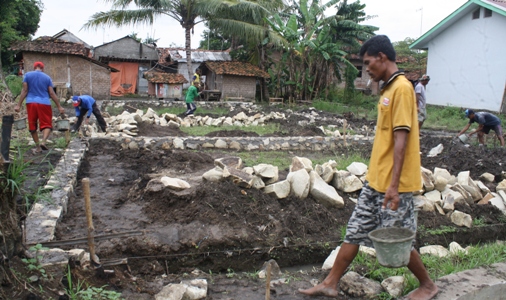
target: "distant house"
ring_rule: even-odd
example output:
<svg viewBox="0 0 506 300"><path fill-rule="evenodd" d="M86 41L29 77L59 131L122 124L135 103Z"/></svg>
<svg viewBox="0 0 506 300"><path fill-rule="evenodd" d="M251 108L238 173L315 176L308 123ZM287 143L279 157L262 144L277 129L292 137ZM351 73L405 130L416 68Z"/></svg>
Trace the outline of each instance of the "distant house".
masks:
<svg viewBox="0 0 506 300"><path fill-rule="evenodd" d="M183 88L183 84L188 82L182 74L159 72L161 71L149 71L144 73L144 77L148 82L148 95L154 97L158 99L183 99L183 94L182 92Z"/></svg>
<svg viewBox="0 0 506 300"><path fill-rule="evenodd" d="M87 94L92 96L97 99L110 99L110 74L119 71L89 57L89 50L81 43L68 42L57 38L47 36L43 36L31 41L25 41L14 43L10 48L10 50L16 51L15 60L22 63L25 72L32 70L34 62L40 61L45 64L44 72L51 77L54 85L57 90L66 90L67 87L71 87L74 94ZM59 94L60 97L68 95Z"/></svg>
<svg viewBox="0 0 506 300"><path fill-rule="evenodd" d="M188 71L185 48L158 48L159 54L159 64L173 70L178 73L183 75L189 82L183 86L185 89L190 85L191 78L188 78ZM192 70L192 75L200 65L205 62L231 61L231 57L228 51L202 50L191 50ZM205 82L206 78L202 78L202 81Z"/></svg>
<svg viewBox="0 0 506 300"><path fill-rule="evenodd" d="M470 0L463 5L414 42L410 47L414 49L428 49L427 73L432 78L427 88L427 102L431 104L442 105L450 104L455 106L506 112L506 6L506 0Z"/></svg>
<svg viewBox="0 0 506 300"><path fill-rule="evenodd" d="M354 82L355 88L360 91L369 92L374 95L378 94L379 90L379 83L372 81L369 75L363 66L362 58L357 54L350 54L348 60L356 67L358 71L357 76ZM344 88L346 84L343 77L343 81L337 86ZM342 66L343 76L346 66Z"/></svg>
<svg viewBox="0 0 506 300"><path fill-rule="evenodd" d="M144 73L154 67L159 59L157 50L154 46L143 44L128 36L126 36L117 40L95 47L93 53L93 57L101 62L109 65L109 66L119 70L120 72L111 74L111 83L110 94L113 96L122 96L126 94L133 94L148 95L148 81L143 76Z"/></svg>
<svg viewBox="0 0 506 300"><path fill-rule="evenodd" d="M69 42L83 44L85 48L91 50L92 48L91 46L69 31L65 29L63 29L63 30L52 36L55 38ZM89 51L88 56L92 57L91 51Z"/></svg>
<svg viewBox="0 0 506 300"><path fill-rule="evenodd" d="M230 61L224 62L206 62L201 64L202 74L206 76L205 89L208 90L221 90L221 99L234 98L255 99L258 78L270 78L269 74L258 67L246 62Z"/></svg>

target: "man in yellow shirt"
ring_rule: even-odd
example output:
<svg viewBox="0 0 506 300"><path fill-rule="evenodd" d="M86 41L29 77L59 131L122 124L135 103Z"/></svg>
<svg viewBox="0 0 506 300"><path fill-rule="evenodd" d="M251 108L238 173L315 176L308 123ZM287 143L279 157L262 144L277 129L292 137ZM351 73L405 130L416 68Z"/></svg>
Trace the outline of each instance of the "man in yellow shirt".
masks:
<svg viewBox="0 0 506 300"><path fill-rule="evenodd" d="M414 216L413 192L422 189L419 147L419 131L416 100L412 85L398 69L395 62L395 51L387 36L378 35L365 42L360 51L366 71L375 82L383 81L378 106L377 128L370 161L369 171L353 213L348 223L346 236L330 272L323 282L313 288L298 291L306 295L336 297L338 296L337 286L340 279L357 254L360 245L372 247L372 243L367 234L376 229L386 227L402 227L416 231L416 223ZM417 251L412 247L408 267L420 282L420 287L408 295L406 299L431 299L438 293L438 288L430 278Z"/></svg>

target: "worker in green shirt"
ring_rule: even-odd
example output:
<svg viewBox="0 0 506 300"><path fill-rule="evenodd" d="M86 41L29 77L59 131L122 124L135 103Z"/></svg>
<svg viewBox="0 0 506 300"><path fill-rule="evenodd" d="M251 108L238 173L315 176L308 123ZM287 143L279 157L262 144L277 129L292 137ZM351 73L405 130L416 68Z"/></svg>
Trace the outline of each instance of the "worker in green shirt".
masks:
<svg viewBox="0 0 506 300"><path fill-rule="evenodd" d="M194 98L199 94L197 87L193 85L190 85L186 93L186 99L185 97L186 102L187 110L185 113L185 115L193 115L196 109L196 106L194 102Z"/></svg>

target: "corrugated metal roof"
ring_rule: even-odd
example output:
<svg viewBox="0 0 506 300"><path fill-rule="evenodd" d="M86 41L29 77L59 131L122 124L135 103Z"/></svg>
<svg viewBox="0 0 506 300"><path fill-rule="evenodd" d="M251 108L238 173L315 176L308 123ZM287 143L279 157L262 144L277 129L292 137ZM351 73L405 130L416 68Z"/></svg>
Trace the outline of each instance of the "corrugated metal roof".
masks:
<svg viewBox="0 0 506 300"><path fill-rule="evenodd" d="M191 50L192 62L197 63L205 62L210 61L232 61L231 57L228 51L202 50ZM186 62L186 53L185 49L181 48L158 48L160 55L159 63L166 64L171 61L173 62L184 63Z"/></svg>

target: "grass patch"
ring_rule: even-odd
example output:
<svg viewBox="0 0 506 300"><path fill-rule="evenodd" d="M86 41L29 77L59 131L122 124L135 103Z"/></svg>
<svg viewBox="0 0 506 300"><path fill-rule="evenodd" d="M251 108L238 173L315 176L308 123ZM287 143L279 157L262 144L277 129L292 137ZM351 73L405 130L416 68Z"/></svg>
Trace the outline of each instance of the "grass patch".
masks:
<svg viewBox="0 0 506 300"><path fill-rule="evenodd" d="M495 263L506 261L506 244L492 243L491 244L477 245L468 249L468 254L462 253L454 254L444 258L440 258L432 255L422 255L421 258L431 278L435 280L440 277L470 269L491 265ZM412 273L406 267L394 269L382 267L376 259L360 252L359 253L350 267L351 270L355 270L359 267L365 266L367 271L366 277L380 282L389 277L394 276L403 276L407 279L407 284L403 294L406 294L418 287L419 283ZM394 299L386 297L381 299Z"/></svg>
<svg viewBox="0 0 506 300"><path fill-rule="evenodd" d="M250 127L242 126L219 126L221 127L208 126L180 127L180 130L192 136L203 136L212 132L219 131L229 131L238 130L250 132L254 132L261 136L268 134L272 134L272 133L280 131L280 124L270 123L263 126L248 126Z"/></svg>
<svg viewBox="0 0 506 300"><path fill-rule="evenodd" d="M420 225L419 227L418 225L417 231L421 236L434 235L440 235L457 232L457 229L454 227L447 226L443 226L439 228L434 228L432 229L426 228L422 225Z"/></svg>
<svg viewBox="0 0 506 300"><path fill-rule="evenodd" d="M355 153L350 156L339 155L332 152L315 152L298 154L294 153L287 154L286 152L282 151L243 151L241 152L235 152L230 155L240 157L243 161L245 165L251 167L260 163L270 164L277 167L281 170L288 170L288 169L292 162L292 158L296 156L306 157L312 161L313 167L317 164L322 164L332 160L337 161L337 170L343 170L353 162L362 162L368 165L369 160L360 156L361 155Z"/></svg>

